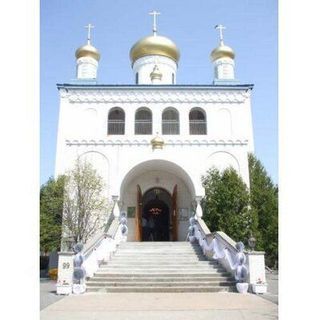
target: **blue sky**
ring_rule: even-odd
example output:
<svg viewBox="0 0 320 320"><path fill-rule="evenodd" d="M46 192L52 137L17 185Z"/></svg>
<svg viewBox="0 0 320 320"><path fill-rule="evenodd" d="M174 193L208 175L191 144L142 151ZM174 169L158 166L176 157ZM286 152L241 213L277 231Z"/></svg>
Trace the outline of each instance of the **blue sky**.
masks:
<svg viewBox="0 0 320 320"><path fill-rule="evenodd" d="M278 85L277 81L278 75L277 49L278 37L277 0L175 0L119 0L115 1L95 0L68 1L64 0L41 0L40 47L40 109L41 115L40 132L41 136L40 151L41 162L40 183L45 183L54 172L59 106L58 92L55 83L65 83L75 78L76 67L74 53L77 48L86 43L86 30L84 26L91 22L95 27L92 33L92 43L100 50L101 58L98 73L98 82L105 84L134 84L134 77L130 66L129 53L131 46L140 38L152 33L152 19L147 13L153 10L161 11L158 26L159 34L167 36L175 42L180 49L181 55L177 77L177 84L211 84L213 79L212 65L209 59L210 52L218 44L218 35L214 28L216 24L226 25L225 36L225 43L233 48L236 54L236 77L243 83L253 83L252 107L255 147L255 154L261 160L274 181L278 183Z"/></svg>

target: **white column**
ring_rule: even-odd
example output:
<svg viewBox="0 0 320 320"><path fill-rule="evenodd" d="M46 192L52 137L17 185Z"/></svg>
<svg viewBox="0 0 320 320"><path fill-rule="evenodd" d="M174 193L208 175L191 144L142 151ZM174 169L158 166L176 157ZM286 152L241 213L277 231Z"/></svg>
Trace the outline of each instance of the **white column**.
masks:
<svg viewBox="0 0 320 320"><path fill-rule="evenodd" d="M200 203L202 199L202 196L196 196L195 199L197 203L196 210L196 218L202 218L203 214L202 208Z"/></svg>
<svg viewBox="0 0 320 320"><path fill-rule="evenodd" d="M112 199L114 202L113 214L115 218L119 218L120 216L120 211L118 203L119 196L115 195L114 196L113 194Z"/></svg>

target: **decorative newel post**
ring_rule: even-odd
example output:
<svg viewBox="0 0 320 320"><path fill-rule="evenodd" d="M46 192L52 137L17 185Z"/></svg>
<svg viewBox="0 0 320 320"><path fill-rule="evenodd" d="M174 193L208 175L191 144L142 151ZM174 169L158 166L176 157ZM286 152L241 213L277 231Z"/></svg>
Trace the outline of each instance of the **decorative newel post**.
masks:
<svg viewBox="0 0 320 320"><path fill-rule="evenodd" d="M73 277L74 266L73 263L74 257L74 253L72 249L73 243L73 237L65 237L62 246L62 251L57 254L59 254L58 267L58 276L56 288L56 293L59 295L67 295L72 293Z"/></svg>
<svg viewBox="0 0 320 320"><path fill-rule="evenodd" d="M119 196L114 195L113 197L112 195L112 199L114 202L113 214L115 218L119 218L120 216L120 211L118 203Z"/></svg>
<svg viewBox="0 0 320 320"><path fill-rule="evenodd" d="M196 196L195 201L196 199L197 204L196 209L196 218L202 218L203 214L202 208L200 203L202 199L202 196Z"/></svg>

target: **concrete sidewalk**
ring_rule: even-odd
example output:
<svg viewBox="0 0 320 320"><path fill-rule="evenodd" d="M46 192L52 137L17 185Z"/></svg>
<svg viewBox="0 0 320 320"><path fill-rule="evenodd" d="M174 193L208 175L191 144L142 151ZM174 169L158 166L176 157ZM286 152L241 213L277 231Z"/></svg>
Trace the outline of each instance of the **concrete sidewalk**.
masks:
<svg viewBox="0 0 320 320"><path fill-rule="evenodd" d="M278 319L278 309L277 305L256 295L250 294L226 293L109 293L105 294L93 293L88 293L83 295L71 295L53 304L42 310L40 314L41 320L100 320L104 319L121 320L170 320L210 320L267 320Z"/></svg>

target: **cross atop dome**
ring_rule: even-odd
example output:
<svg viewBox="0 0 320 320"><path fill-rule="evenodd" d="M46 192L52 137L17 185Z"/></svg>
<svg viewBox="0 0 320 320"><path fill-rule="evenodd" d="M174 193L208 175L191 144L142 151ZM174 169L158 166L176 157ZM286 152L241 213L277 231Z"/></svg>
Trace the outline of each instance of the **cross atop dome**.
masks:
<svg viewBox="0 0 320 320"><path fill-rule="evenodd" d="M217 26L216 24L215 29L218 29L219 31L219 35L220 45L223 45L223 30L227 28L226 27L220 24L218 25Z"/></svg>
<svg viewBox="0 0 320 320"><path fill-rule="evenodd" d="M84 27L87 29L88 29L87 42L88 45L92 44L91 43L91 29L95 28L94 27L93 24L92 26L90 22L87 26Z"/></svg>
<svg viewBox="0 0 320 320"><path fill-rule="evenodd" d="M162 14L161 13L154 10L150 12L149 11L149 15L153 15L153 35L156 36L157 34L157 20L156 20L158 15Z"/></svg>

